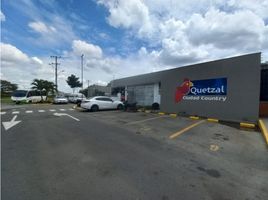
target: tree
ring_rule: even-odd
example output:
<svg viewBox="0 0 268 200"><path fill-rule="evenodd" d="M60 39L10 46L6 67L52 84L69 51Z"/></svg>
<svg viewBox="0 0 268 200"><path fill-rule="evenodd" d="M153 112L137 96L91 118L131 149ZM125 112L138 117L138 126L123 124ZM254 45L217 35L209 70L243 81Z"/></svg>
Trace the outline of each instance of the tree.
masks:
<svg viewBox="0 0 268 200"><path fill-rule="evenodd" d="M1 80L1 94L9 94L16 90L17 90L18 87L17 84L14 84L10 82L5 80Z"/></svg>
<svg viewBox="0 0 268 200"><path fill-rule="evenodd" d="M72 74L72 75L68 77L66 81L69 86L73 89L73 94L75 89L75 88L83 86L82 85L82 83L80 83L79 78Z"/></svg>
<svg viewBox="0 0 268 200"><path fill-rule="evenodd" d="M44 88L44 80L40 79L34 79L32 83L30 84L33 85L32 88L33 89L40 91L41 99L42 102L43 100L42 91Z"/></svg>
<svg viewBox="0 0 268 200"><path fill-rule="evenodd" d="M45 80L43 82L43 89L45 90L46 94L47 97L50 91L53 95L56 90L56 85L52 82Z"/></svg>
<svg viewBox="0 0 268 200"><path fill-rule="evenodd" d="M45 91L47 97L49 92L55 93L53 92L56 91L56 87L54 83L46 80L40 79L34 79L32 83L30 84L33 85L32 88L33 89L40 91L40 93L42 101L43 101L43 98L42 91Z"/></svg>

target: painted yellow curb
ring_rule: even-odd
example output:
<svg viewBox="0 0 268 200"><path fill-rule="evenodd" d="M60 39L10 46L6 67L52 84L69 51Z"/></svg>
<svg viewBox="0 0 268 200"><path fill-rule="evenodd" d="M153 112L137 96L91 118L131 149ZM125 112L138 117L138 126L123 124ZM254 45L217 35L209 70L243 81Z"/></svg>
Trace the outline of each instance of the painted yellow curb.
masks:
<svg viewBox="0 0 268 200"><path fill-rule="evenodd" d="M169 114L170 117L177 117L177 114Z"/></svg>
<svg viewBox="0 0 268 200"><path fill-rule="evenodd" d="M251 123L245 123L241 122L240 125L241 127L250 128L255 128L255 124Z"/></svg>
<svg viewBox="0 0 268 200"><path fill-rule="evenodd" d="M261 119L257 122L259 122L259 126L261 130L262 134L263 133L266 143L268 144L268 132L267 128L262 120Z"/></svg>
<svg viewBox="0 0 268 200"><path fill-rule="evenodd" d="M208 118L207 121L211 122L215 122L215 123L219 122L219 120L214 118Z"/></svg>
<svg viewBox="0 0 268 200"><path fill-rule="evenodd" d="M157 114L161 115L165 115L165 113L164 112L160 112Z"/></svg>
<svg viewBox="0 0 268 200"><path fill-rule="evenodd" d="M151 113L151 110L145 110L145 113Z"/></svg>
<svg viewBox="0 0 268 200"><path fill-rule="evenodd" d="M200 118L196 116L190 116L189 118L191 119L198 120Z"/></svg>

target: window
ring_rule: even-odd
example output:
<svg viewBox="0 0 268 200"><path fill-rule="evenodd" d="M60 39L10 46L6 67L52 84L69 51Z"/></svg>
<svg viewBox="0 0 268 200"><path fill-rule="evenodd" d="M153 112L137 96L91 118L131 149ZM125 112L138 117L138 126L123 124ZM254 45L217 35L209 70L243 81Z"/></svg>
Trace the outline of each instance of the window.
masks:
<svg viewBox="0 0 268 200"><path fill-rule="evenodd" d="M104 98L103 97L104 101L113 102L113 100L109 98Z"/></svg>
<svg viewBox="0 0 268 200"><path fill-rule="evenodd" d="M27 91L23 90L16 90L12 95L12 96L17 97L25 97L27 93Z"/></svg>
<svg viewBox="0 0 268 200"><path fill-rule="evenodd" d="M109 98L96 98L96 100L102 101L113 102L113 100Z"/></svg>

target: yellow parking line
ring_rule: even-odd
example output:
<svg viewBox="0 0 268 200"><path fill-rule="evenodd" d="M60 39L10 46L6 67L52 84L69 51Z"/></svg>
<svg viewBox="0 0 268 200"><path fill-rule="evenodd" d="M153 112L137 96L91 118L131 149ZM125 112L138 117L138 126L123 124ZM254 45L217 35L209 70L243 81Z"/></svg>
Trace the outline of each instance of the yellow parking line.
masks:
<svg viewBox="0 0 268 200"><path fill-rule="evenodd" d="M263 120L260 119L259 121L259 125L264 137L267 144L268 144L268 131L263 121Z"/></svg>
<svg viewBox="0 0 268 200"><path fill-rule="evenodd" d="M190 116L189 118L194 120L198 120L200 118L197 116Z"/></svg>
<svg viewBox="0 0 268 200"><path fill-rule="evenodd" d="M171 139L173 139L177 137L183 133L195 127L195 126L199 126L198 125L205 122L205 120L202 120L197 122L193 124L192 124L189 126L181 130L180 131L173 134L168 137Z"/></svg>
<svg viewBox="0 0 268 200"><path fill-rule="evenodd" d="M160 112L157 114L161 115L165 115L165 113L164 112Z"/></svg>

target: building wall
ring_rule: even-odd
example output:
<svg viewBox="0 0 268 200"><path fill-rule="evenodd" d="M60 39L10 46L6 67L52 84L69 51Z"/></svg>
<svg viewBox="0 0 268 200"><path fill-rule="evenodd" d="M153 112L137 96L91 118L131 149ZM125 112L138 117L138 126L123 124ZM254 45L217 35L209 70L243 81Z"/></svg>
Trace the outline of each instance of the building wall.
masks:
<svg viewBox="0 0 268 200"><path fill-rule="evenodd" d="M170 70L121 79L115 80L113 84L114 87L122 85L135 85L161 82L161 100L160 109L165 112L174 113L179 113L189 115L195 115L216 118L231 121L243 121L256 122L258 118L259 114L260 79L260 53L246 55L225 59L178 68ZM186 100L175 103L174 98L176 87L180 85L186 77L191 80L197 80L221 78L227 78L227 98L225 102L219 101Z"/></svg>

